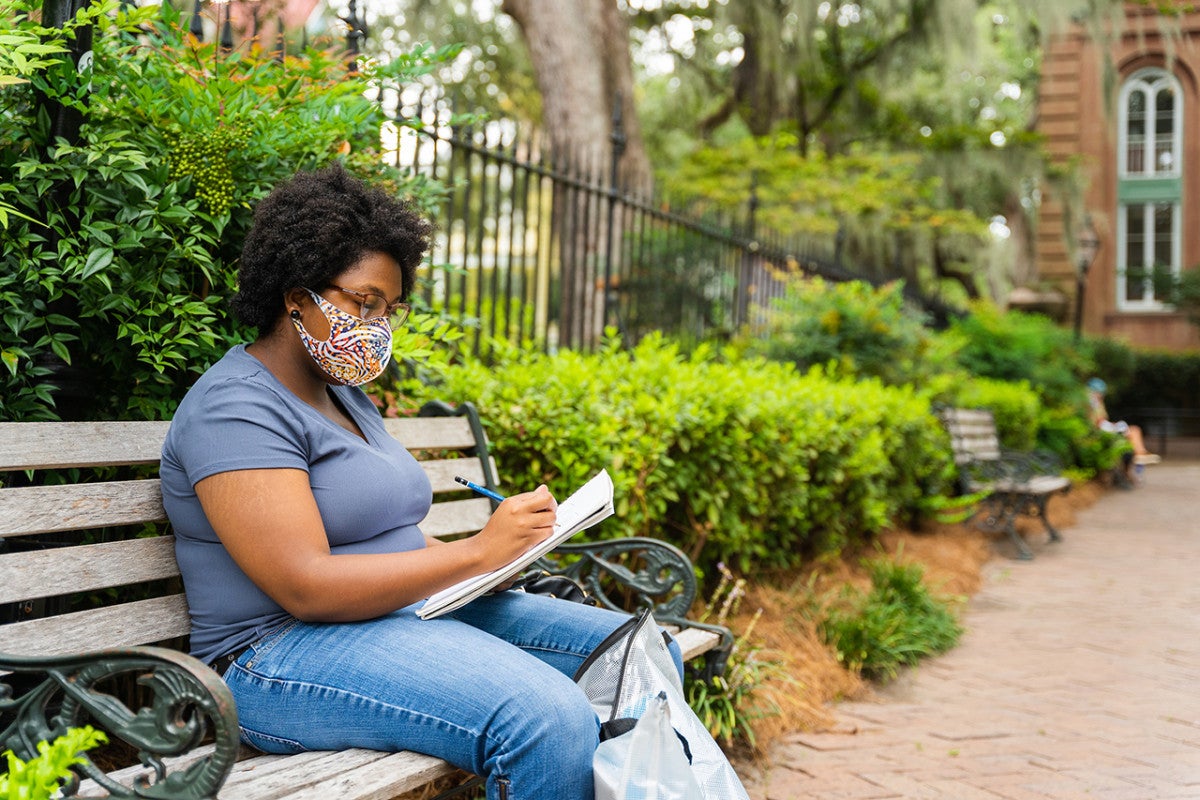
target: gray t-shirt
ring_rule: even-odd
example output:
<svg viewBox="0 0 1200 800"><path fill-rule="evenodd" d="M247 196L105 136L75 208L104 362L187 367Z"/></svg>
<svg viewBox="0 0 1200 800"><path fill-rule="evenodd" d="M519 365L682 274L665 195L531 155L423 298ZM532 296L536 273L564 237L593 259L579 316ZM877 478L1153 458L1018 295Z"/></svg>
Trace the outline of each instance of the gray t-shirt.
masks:
<svg viewBox="0 0 1200 800"><path fill-rule="evenodd" d="M242 345L233 348L192 386L177 410L164 443L160 472L164 505L176 535L175 548L191 615L191 653L205 663L254 642L267 630L290 617L285 610L259 589L238 567L219 540L204 513L193 488L200 480L223 471L269 468L290 468L306 470L333 554L402 552L426 546L418 525L432 505L430 482L415 458L385 431L378 411L365 393L354 387L335 386L330 390L366 436L366 441L328 419L288 390Z"/></svg>

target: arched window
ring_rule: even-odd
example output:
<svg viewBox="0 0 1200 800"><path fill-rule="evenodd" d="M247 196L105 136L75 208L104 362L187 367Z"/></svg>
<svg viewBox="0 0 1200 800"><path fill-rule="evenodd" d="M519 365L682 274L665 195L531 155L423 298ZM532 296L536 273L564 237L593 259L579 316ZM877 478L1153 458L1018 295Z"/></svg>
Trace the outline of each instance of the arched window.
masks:
<svg viewBox="0 0 1200 800"><path fill-rule="evenodd" d="M1181 236L1183 97L1178 81L1163 69L1145 69L1132 74L1123 84L1120 96L1118 164L1117 265L1117 304L1120 311L1157 310L1165 308L1162 300L1167 284L1180 270Z"/></svg>

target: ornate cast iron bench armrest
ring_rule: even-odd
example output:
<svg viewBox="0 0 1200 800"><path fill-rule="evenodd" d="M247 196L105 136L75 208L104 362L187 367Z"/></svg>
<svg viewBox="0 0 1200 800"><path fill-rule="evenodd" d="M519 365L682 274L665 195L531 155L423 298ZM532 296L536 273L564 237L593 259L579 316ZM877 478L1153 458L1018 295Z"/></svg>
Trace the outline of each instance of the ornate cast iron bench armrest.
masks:
<svg viewBox="0 0 1200 800"><path fill-rule="evenodd" d="M561 575L576 581L602 606L619 611L649 607L660 624L708 631L719 636L719 643L704 653L705 663L701 676L707 680L723 674L734 641L731 631L726 627L693 621L686 618L698 594L694 566L684 553L671 544L650 538L629 537L599 542L562 544L535 565L554 575Z"/></svg>
<svg viewBox="0 0 1200 800"><path fill-rule="evenodd" d="M233 696L218 675L198 660L180 652L158 647L129 647L68 656L21 657L0 653L0 669L13 674L0 676L0 749L10 748L25 761L37 755L37 742L53 740L70 728L92 724L137 750L141 763L154 773L154 783L145 778L128 787L113 780L84 754L77 771L101 786L114 798L155 798L159 800L213 800L239 755L238 730ZM104 683L121 676L132 676L149 694L143 706L133 709L102 688ZM188 753L208 741L210 732L214 745L210 753L179 771L169 772L164 759ZM16 684L26 685L19 693L13 691Z"/></svg>

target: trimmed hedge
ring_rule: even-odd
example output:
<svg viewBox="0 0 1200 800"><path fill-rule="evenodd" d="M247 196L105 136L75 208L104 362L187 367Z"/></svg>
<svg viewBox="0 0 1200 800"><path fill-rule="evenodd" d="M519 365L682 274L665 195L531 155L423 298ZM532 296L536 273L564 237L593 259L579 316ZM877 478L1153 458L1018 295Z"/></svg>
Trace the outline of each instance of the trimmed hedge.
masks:
<svg viewBox="0 0 1200 800"><path fill-rule="evenodd" d="M481 410L501 473L514 491L545 482L561 497L603 466L613 474L618 505L616 517L589 534L603 538L646 534L679 544L706 572L719 560L746 569L793 566L810 555L835 551L868 538L888 524L918 515L922 498L945 491L951 468L948 441L926 398L909 387L887 387L874 380L855 382L832 380L815 370L803 375L791 366L758 359L728 361L705 347L685 357L677 347L654 335L629 352L613 346L595 355L512 353L491 366L471 362L449 369L437 387L412 387L412 399L471 399Z"/></svg>

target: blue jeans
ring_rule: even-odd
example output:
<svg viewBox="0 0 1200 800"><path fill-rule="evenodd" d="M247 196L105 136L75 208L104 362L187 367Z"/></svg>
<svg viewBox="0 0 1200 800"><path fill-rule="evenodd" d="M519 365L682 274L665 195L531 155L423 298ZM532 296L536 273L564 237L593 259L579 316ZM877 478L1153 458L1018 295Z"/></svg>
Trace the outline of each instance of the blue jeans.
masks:
<svg viewBox="0 0 1200 800"><path fill-rule="evenodd" d="M438 757L486 779L488 800L589 800L593 797L592 760L598 741L598 719L572 677L589 653L629 617L620 613L523 592L504 592L485 596L450 614L430 620L418 619L413 606L373 620L356 623L322 624L290 620L267 634L239 657L223 676L235 696L243 742L266 752L279 753L358 747L389 751L410 750ZM671 652L682 672L678 645L671 641Z"/></svg>

